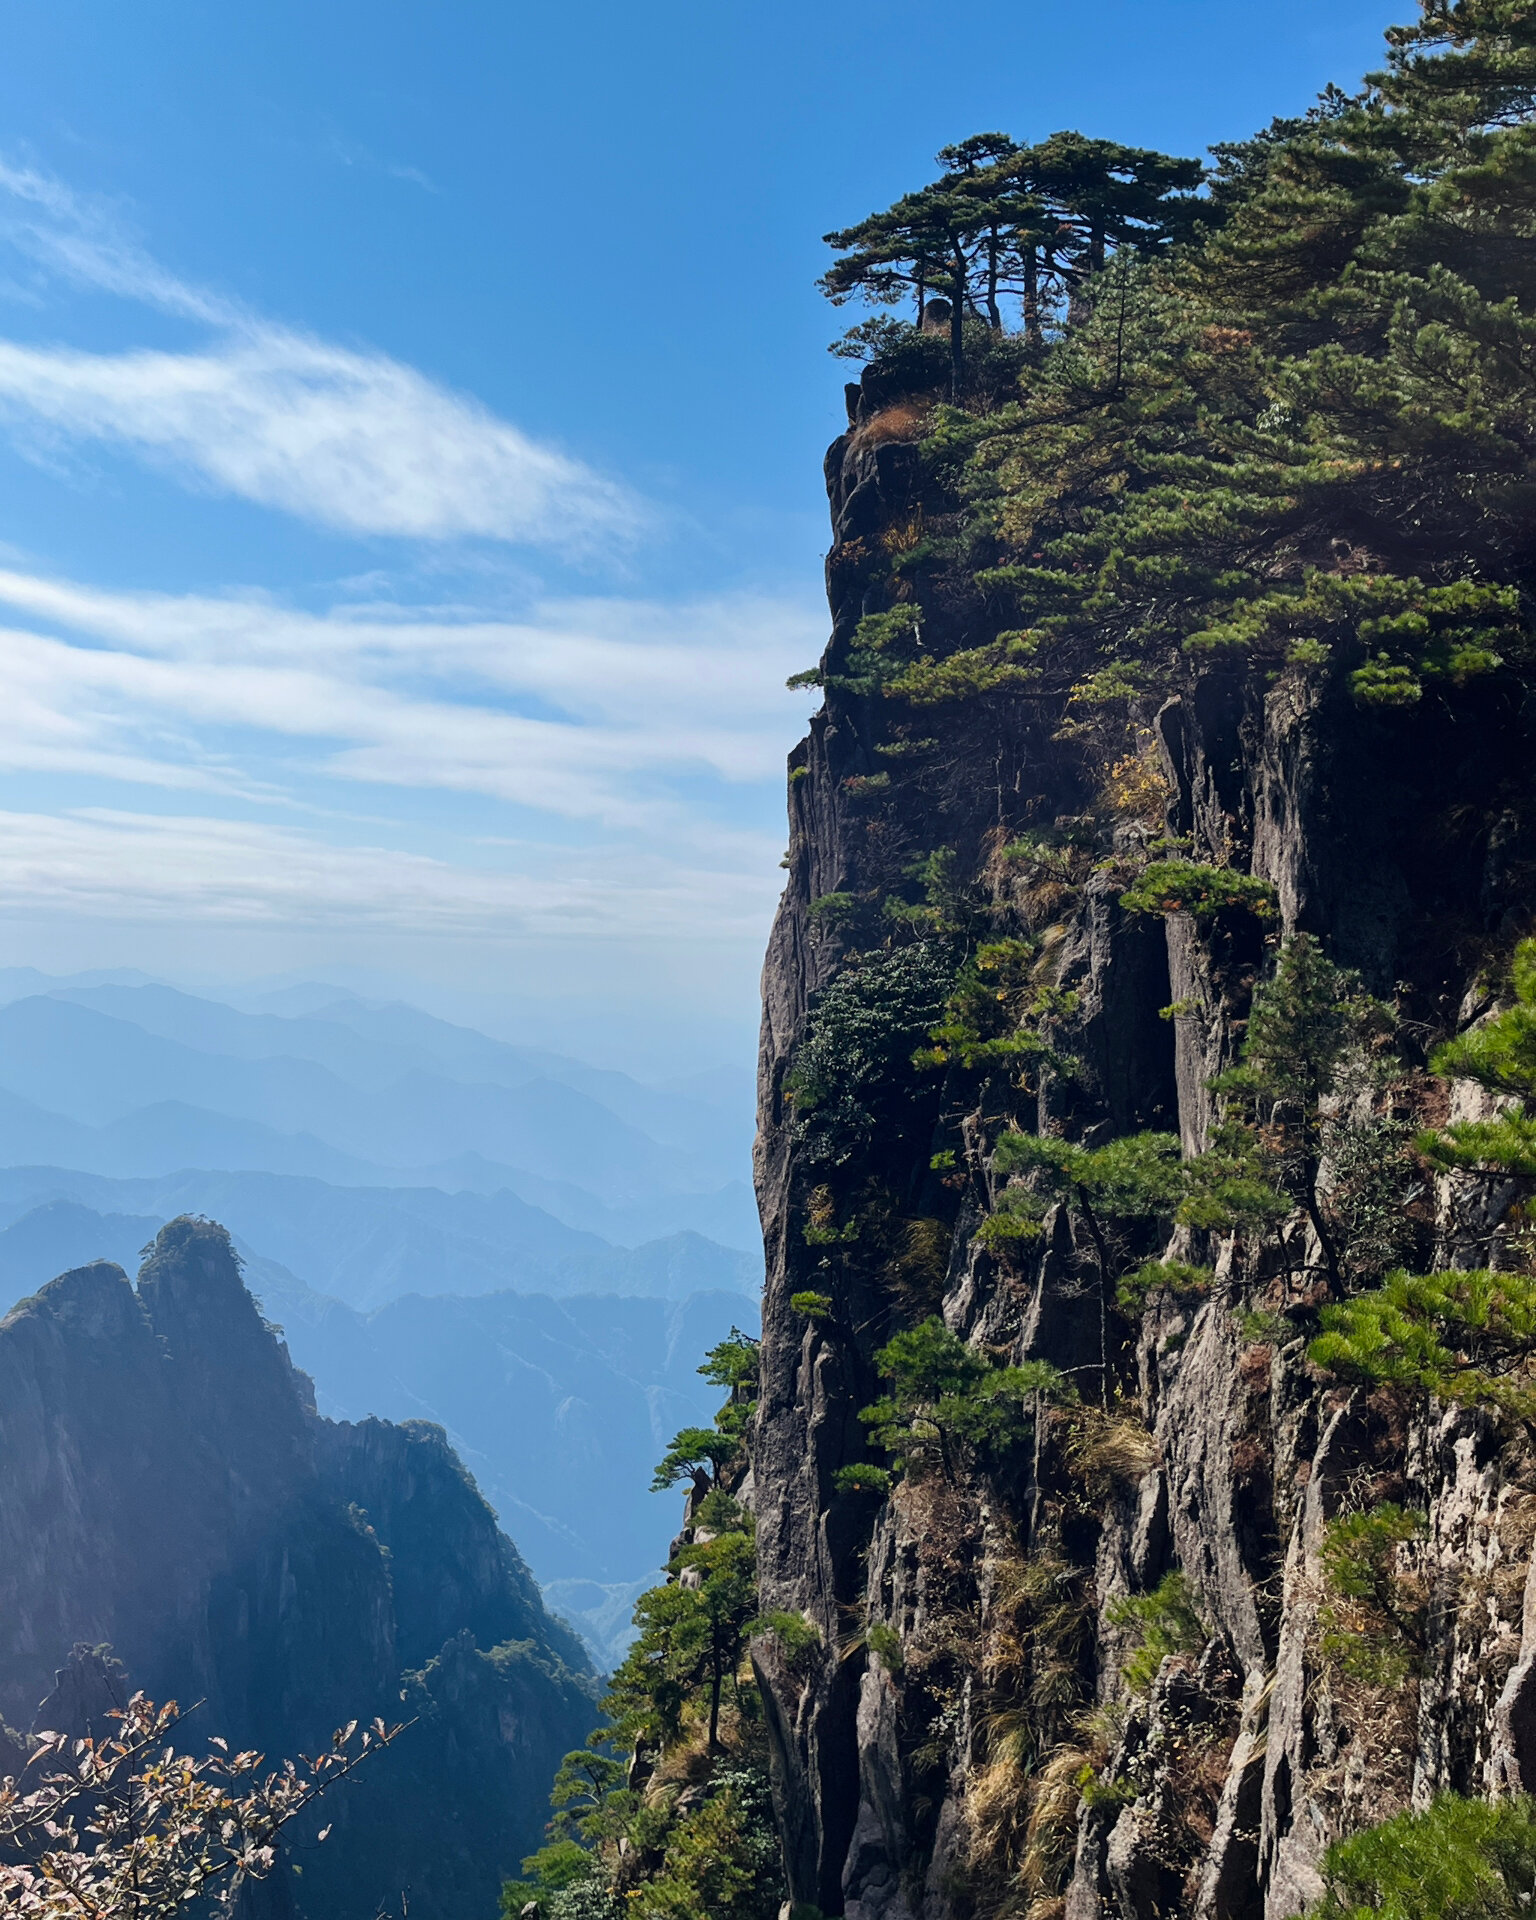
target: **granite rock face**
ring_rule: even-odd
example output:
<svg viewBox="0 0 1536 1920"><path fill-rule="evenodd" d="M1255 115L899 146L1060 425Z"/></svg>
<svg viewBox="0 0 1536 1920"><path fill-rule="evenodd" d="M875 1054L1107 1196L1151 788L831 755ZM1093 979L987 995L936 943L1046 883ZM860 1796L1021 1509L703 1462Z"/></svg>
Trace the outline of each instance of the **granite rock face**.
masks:
<svg viewBox="0 0 1536 1920"><path fill-rule="evenodd" d="M1072 1672L1102 1707L1097 1752L1079 1752L1041 1709L1036 1786L1017 1800L1011 1841L980 1722L1026 1728L1058 1615L1025 1594L1034 1515L1061 1485L1048 1449L1020 1465L1004 1513L980 1479L905 1485L888 1502L835 1488L837 1469L868 1457L857 1412L878 1394L872 1353L912 1316L910 1260L826 1256L825 1235L805 1234L826 1194L798 1142L789 1076L815 998L837 974L850 943L815 901L877 890L913 856L946 845L969 875L1006 836L1084 810L1082 762L1020 701L984 740L942 709L926 712L922 777L879 752L881 717L847 662L860 617L890 607L890 570L866 559L914 523L941 532L955 516L867 389L849 389L851 427L826 460L833 524L826 704L791 757L789 881L765 962L757 1177L769 1259L754 1484L764 1608L800 1611L821 1630L822 1657L790 1665L759 1641L785 1858L795 1900L860 1920L952 1920L999 1911L1053 1920L1286 1920L1320 1891L1316 1865L1330 1839L1441 1790L1536 1789L1536 1463L1473 1410L1414 1425L1309 1370L1302 1339L1277 1346L1244 1331L1230 1249L1207 1298L1148 1311L1139 1333L1134 1447L1075 1497L1059 1591L1077 1606ZM1282 931L1308 930L1430 1031L1454 1025L1483 954L1518 927L1531 894L1536 765L1533 717L1494 693L1453 725L1439 706L1386 716L1211 671L1149 719L1169 799L1166 827L1197 861L1233 865L1274 884ZM1076 1085L1041 1087L1039 1125L1071 1099L1074 1131L1091 1142L1153 1126L1200 1148L1211 1121L1208 1079L1235 1060L1263 935L1124 913L1117 885L1087 880L1057 936L1055 977L1079 995ZM977 1207L941 1192L931 1155L975 1142L986 1122L914 1087L912 1109L876 1168L890 1206L905 1220L943 1225L926 1301L961 1336L1008 1358L1092 1366L1097 1323L1074 1273L1071 1222L1054 1217L1029 1258L1002 1263L976 1244ZM1431 1592L1422 1675L1370 1735L1316 1658L1322 1527L1364 1488L1428 1515L1422 1572ZM1125 1639L1113 1606L1178 1567L1212 1633L1203 1653L1170 1655L1143 1699L1114 1707ZM1089 1763L1110 1786L1025 1832L1026 1814ZM963 635L978 609L922 583L924 617ZM832 1313L809 1316L790 1302L804 1290L831 1291Z"/></svg>
<svg viewBox="0 0 1536 1920"><path fill-rule="evenodd" d="M214 1733L277 1757L314 1749L350 1718L416 1722L325 1806L335 1830L325 1846L307 1849L292 1891L298 1913L340 1920L399 1909L450 1919L493 1911L500 1882L540 1840L553 1770L593 1721L595 1682L577 1638L544 1611L536 1585L439 1429L425 1423L336 1425L317 1417L309 1384L245 1290L227 1235L208 1222L182 1218L161 1230L134 1287L119 1267L99 1263L61 1276L0 1321L0 1720L16 1727L94 1724L115 1686L199 1706L186 1734Z"/></svg>

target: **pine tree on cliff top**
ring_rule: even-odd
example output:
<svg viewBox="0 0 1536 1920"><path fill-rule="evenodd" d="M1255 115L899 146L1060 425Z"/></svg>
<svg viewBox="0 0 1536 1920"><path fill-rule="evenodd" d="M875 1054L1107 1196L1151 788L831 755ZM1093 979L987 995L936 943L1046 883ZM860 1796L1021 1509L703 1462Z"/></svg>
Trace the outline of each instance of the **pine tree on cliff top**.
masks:
<svg viewBox="0 0 1536 1920"><path fill-rule="evenodd" d="M942 149L937 160L949 169L941 178L859 223L824 237L842 256L818 283L835 305L858 295L878 305L893 305L915 289L919 324L928 290L940 291L948 301L952 393L961 392L965 369L964 328L967 317L984 318L995 333L1004 327L1000 296L1010 292L1022 303L1024 332L1034 342L1041 337L1042 285L1069 286L1077 297L1118 247L1154 251L1193 232L1203 212L1195 193L1205 174L1200 163L1064 131L1033 148L1018 147L1005 134L980 134Z"/></svg>

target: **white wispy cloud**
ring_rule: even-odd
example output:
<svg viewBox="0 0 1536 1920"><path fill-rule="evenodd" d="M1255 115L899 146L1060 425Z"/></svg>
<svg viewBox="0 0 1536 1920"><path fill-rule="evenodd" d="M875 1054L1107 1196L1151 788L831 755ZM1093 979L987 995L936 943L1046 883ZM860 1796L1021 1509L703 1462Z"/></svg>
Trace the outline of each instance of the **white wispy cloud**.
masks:
<svg viewBox="0 0 1536 1920"><path fill-rule="evenodd" d="M385 580L361 582L317 610L258 593L136 593L47 576L23 563L0 571L0 770L11 811L0 811L0 915L183 929L318 929L356 943L372 930L453 944L506 938L726 940L755 945L779 887L783 760L807 704L784 695L784 677L816 657L825 618L811 602L742 593L679 602L612 597L529 598L513 615L471 604L399 605ZM621 487L400 361L289 329L165 271L108 206L81 198L41 171L0 165L0 235L44 299L62 278L141 304L192 328L195 345L100 352L0 336L0 426L41 457L89 443L117 446L181 478L344 532L440 542L472 537L574 551L620 547L647 524L647 509ZM39 805L40 777L93 804ZM431 562L462 585L474 575L452 548Z"/></svg>
<svg viewBox="0 0 1536 1920"><path fill-rule="evenodd" d="M163 268L129 235L115 211L105 203L74 192L62 182L40 170L0 162L0 235L25 257L76 284L97 288L184 318L220 325L232 324L242 317L236 307L205 290L194 288Z"/></svg>
<svg viewBox="0 0 1536 1920"><path fill-rule="evenodd" d="M516 621L349 605L312 613L265 599L112 592L11 570L0 572L1 774L74 775L168 796L163 816L133 806L18 815L0 826L0 907L133 918L183 913L191 923L368 921L430 929L625 931L632 937L707 925L714 934L761 926L777 887L782 766L805 706L782 692L785 675L813 655L821 626L812 608L741 596L676 607L619 600L547 602ZM423 843L413 792L476 794L517 812L484 811L437 834L442 856L393 850ZM350 844L360 810L387 844ZM204 794L196 820L173 810Z"/></svg>
<svg viewBox="0 0 1536 1920"><path fill-rule="evenodd" d="M561 872L548 860L541 871L508 871L410 853L382 843L339 845L300 831L209 816L174 816L105 809L80 809L62 815L0 810L0 914L43 912L51 916L257 929L330 927L354 936L369 928L427 938L624 937L707 935L727 939L758 936L774 890L762 875L698 865L680 866L655 857Z"/></svg>
<svg viewBox="0 0 1536 1920"><path fill-rule="evenodd" d="M622 600L549 602L517 622L342 607L319 615L257 599L117 593L0 569L0 604L31 620L0 629L0 689L10 720L0 739L0 766L103 772L150 784L231 786L228 760L207 758L209 729L237 729L251 741L304 743L306 770L348 781L477 792L542 812L636 827L673 818L678 783L701 776L736 785L775 777L802 708L782 693L784 677L816 653L821 624L811 607L743 596L674 607Z"/></svg>
<svg viewBox="0 0 1536 1920"><path fill-rule="evenodd" d="M580 551L629 542L647 521L646 509L624 487L389 355L336 345L270 321L170 273L122 231L112 213L36 170L0 165L0 234L40 269L204 325L206 342L191 351L88 352L59 345L0 341L0 414L22 441L104 442L128 449L189 481L344 532L432 540L478 537Z"/></svg>

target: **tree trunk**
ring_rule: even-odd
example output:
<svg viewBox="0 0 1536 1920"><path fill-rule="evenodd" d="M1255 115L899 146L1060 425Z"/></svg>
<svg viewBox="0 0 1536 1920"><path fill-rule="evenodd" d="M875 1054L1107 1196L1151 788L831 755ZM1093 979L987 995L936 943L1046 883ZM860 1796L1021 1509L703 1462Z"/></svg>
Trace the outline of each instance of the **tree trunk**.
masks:
<svg viewBox="0 0 1536 1920"><path fill-rule="evenodd" d="M1342 1276L1339 1267L1337 1249L1323 1219L1317 1188L1317 1161L1309 1156L1304 1177L1303 1208L1316 1234L1324 1260L1330 1297L1337 1299L1343 1295Z"/></svg>
<svg viewBox="0 0 1536 1920"><path fill-rule="evenodd" d="M1002 333L1002 322L998 299L1000 236L996 227L989 230L988 247L987 312L989 324L994 334Z"/></svg>
<svg viewBox="0 0 1536 1920"><path fill-rule="evenodd" d="M1080 1211L1094 1245L1099 1281L1099 1323L1101 1377L1100 1406L1107 1410L1109 1402L1108 1334L1110 1270L1108 1251L1104 1236L1084 1189L1078 1187Z"/></svg>
<svg viewBox="0 0 1536 1920"><path fill-rule="evenodd" d="M963 330L965 307L968 292L965 255L957 241L954 248L950 334L952 398L958 399L963 385L964 363Z"/></svg>
<svg viewBox="0 0 1536 1920"><path fill-rule="evenodd" d="M711 1655L711 1690L708 1732L708 1748L712 1753L718 1749L718 1726L722 1679L719 1642L717 1637L712 1636Z"/></svg>
<svg viewBox="0 0 1536 1920"><path fill-rule="evenodd" d="M1039 257L1037 248L1031 244L1024 252L1024 331L1027 345L1037 348L1044 344L1039 309Z"/></svg>

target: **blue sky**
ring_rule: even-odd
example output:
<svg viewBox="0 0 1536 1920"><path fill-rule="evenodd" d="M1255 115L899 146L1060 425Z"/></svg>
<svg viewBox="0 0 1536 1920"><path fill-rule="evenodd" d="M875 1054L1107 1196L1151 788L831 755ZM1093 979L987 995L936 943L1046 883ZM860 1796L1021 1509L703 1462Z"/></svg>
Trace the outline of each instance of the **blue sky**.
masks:
<svg viewBox="0 0 1536 1920"><path fill-rule="evenodd" d="M783 758L808 709L781 686L822 644L820 454L840 425L843 366L824 352L840 321L815 292L821 236L923 180L939 144L988 128L1031 139L1067 125L1184 153L1246 132L1378 63L1381 29L1405 9L1353 0L1093 0L972 4L587 5L556 10L488 0L271 0L244 9L187 0L0 0L0 961L64 969L118 965L230 981L305 971L397 988L514 1030L602 1050L670 1027L682 1063L745 1047L783 842Z"/></svg>

